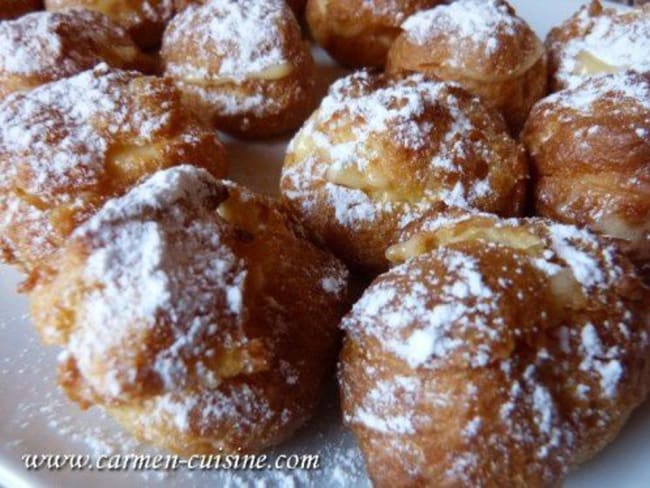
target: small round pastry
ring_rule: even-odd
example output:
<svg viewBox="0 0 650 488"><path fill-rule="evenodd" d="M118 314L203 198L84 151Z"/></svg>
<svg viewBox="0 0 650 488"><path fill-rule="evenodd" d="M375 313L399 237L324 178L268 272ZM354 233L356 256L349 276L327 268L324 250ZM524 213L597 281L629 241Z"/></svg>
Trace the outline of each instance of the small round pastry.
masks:
<svg viewBox="0 0 650 488"><path fill-rule="evenodd" d="M0 20L6 20L13 19L30 12L41 9L43 7L42 0L0 0Z"/></svg>
<svg viewBox="0 0 650 488"><path fill-rule="evenodd" d="M241 137L258 138L282 134L300 125L312 109L315 67L307 41L303 41L300 28L292 12L283 0L253 0L249 2L234 0L209 0L202 5L190 5L174 18L165 32L161 54L165 67L165 74L173 79L184 93L187 102L198 114L214 123L217 128Z"/></svg>
<svg viewBox="0 0 650 488"><path fill-rule="evenodd" d="M350 67L384 67L389 47L400 33L399 25L409 16L420 10L429 8L441 3L444 0L378 0L374 1L360 0L307 0L306 19L313 37L336 61Z"/></svg>
<svg viewBox="0 0 650 488"><path fill-rule="evenodd" d="M70 10L62 12L48 12L44 11L32 13L15 20L0 23L0 100L15 91L27 90L51 81L69 77L91 68L102 62L121 69L135 69L145 72L153 72L153 61L142 53L123 28L119 27L102 14L87 10Z"/></svg>
<svg viewBox="0 0 650 488"><path fill-rule="evenodd" d="M416 74L401 78L361 71L333 83L328 96L290 143L282 171L281 192L285 203L316 239L349 264L370 271L380 271L386 268L385 250L402 227L439 203L451 207L474 208L507 216L519 214L523 207L527 178L527 167L523 148L508 135L502 117L460 87Z"/></svg>
<svg viewBox="0 0 650 488"><path fill-rule="evenodd" d="M534 201L536 213L560 221L585 226L621 240L622 247L639 266L644 267L650 265L650 75L628 72L593 77L574 88L565 90L548 97L535 106L522 134L522 138L528 150L535 175Z"/></svg>
<svg viewBox="0 0 650 488"><path fill-rule="evenodd" d="M174 0L44 0L46 10L58 11L73 8L86 9L101 12L126 29L136 43L143 49L150 49L159 46L164 28L174 14Z"/></svg>
<svg viewBox="0 0 650 488"><path fill-rule="evenodd" d="M347 334L340 362L340 382L344 419L358 438L374 486L557 486L567 472L596 453L615 437L633 409L645 399L650 383L649 357L650 290L642 284L628 260L611 243L583 229L540 219L500 219L492 215L455 215L428 217L409 227L389 255L399 264L376 279L341 323Z"/></svg>
<svg viewBox="0 0 650 488"><path fill-rule="evenodd" d="M190 161L206 169L219 178L226 174L226 166L224 150L214 131L187 115L179 93L170 80L143 76L139 73L114 70L103 64L73 77L47 84L30 91L11 94L0 106L0 246L0 254L4 261L14 264L29 272L40 261L54 253L77 226L93 214L107 199L123 194L144 177L158 170Z"/></svg>
<svg viewBox="0 0 650 488"><path fill-rule="evenodd" d="M180 166L158 172L120 198L108 201L101 210L73 233L54 266L41 269L30 299L34 321L44 341L64 347L59 369L59 381L66 393L83 407L100 404L138 437L183 455L261 450L288 437L313 413L325 382L334 370L339 342L337 326L346 304L347 270L334 257L310 243L272 200L228 182L217 181L204 170L190 166Z"/></svg>
<svg viewBox="0 0 650 488"><path fill-rule="evenodd" d="M444 5L413 15L402 24L403 33L396 39L388 54L387 71L393 73L416 71L426 73L450 81L456 81L473 94L481 96L485 101L502 112L513 134L517 135L535 102L546 94L547 84L547 61L543 44L528 24L518 16L513 8L504 0L459 0L449 5Z"/></svg>
<svg viewBox="0 0 650 488"><path fill-rule="evenodd" d="M631 70L650 74L650 4L630 10L620 11L613 8L605 9L598 0L593 0L590 5L585 5L572 17L559 26L551 30L546 40L546 45L549 55L549 69L550 89L554 91L576 86L586 79L595 75Z"/></svg>

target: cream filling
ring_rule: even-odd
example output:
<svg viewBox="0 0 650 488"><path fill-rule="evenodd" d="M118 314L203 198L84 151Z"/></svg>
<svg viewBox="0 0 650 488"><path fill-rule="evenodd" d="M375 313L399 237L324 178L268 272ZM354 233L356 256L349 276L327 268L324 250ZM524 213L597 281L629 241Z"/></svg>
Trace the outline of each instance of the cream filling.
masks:
<svg viewBox="0 0 650 488"><path fill-rule="evenodd" d="M573 72L578 75L593 75L603 73L617 73L628 69L624 66L615 66L607 63L588 51L581 51L575 58L576 63Z"/></svg>

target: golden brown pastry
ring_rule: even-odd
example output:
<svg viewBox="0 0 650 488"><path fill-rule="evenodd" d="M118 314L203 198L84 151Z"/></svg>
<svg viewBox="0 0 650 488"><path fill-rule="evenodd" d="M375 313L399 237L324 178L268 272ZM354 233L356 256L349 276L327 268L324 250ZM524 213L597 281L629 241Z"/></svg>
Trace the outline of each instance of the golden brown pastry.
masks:
<svg viewBox="0 0 650 488"><path fill-rule="evenodd" d="M539 487L556 486L569 470L594 455L614 438L632 410L642 402L648 392L650 347L648 339L650 290L642 285L632 266L611 243L585 230L540 219L503 220L488 215L435 217L412 224L389 254L399 264L377 278L341 324L347 333L340 363L340 384L345 422L356 434L375 487L431 486L436 487L477 486Z"/></svg>
<svg viewBox="0 0 650 488"><path fill-rule="evenodd" d="M59 368L59 380L66 393L83 407L101 405L140 438L184 455L260 450L291 435L313 412L325 381L334 368L339 340L337 328L346 299L347 271L335 258L311 244L272 200L250 192L233 183L217 181L205 171L191 166L180 166L156 173L124 196L107 202L96 215L75 231L52 270L41 269L31 300L32 315L44 342L64 346Z"/></svg>
<svg viewBox="0 0 650 488"><path fill-rule="evenodd" d="M46 9L56 11L74 8L93 10L101 12L126 29L138 45L145 49L157 47L160 43L164 28L174 14L174 0L44 0Z"/></svg>
<svg viewBox="0 0 650 488"><path fill-rule="evenodd" d="M41 9L43 7L42 0L0 0L0 20L4 20L13 19L30 12Z"/></svg>
<svg viewBox="0 0 650 488"><path fill-rule="evenodd" d="M650 76L630 72L593 77L574 88L559 92L541 101L532 111L523 133L523 140L529 152L535 175L535 208L537 213L559 221L590 227L594 230L621 239L622 247L639 266L647 267L650 262Z"/></svg>
<svg viewBox="0 0 650 488"><path fill-rule="evenodd" d="M456 81L473 94L481 96L485 101L502 112L513 134L518 134L533 104L546 94L547 76L547 64L544 46L532 29L507 2L500 0L459 0L453 3L415 14L402 24L403 33L396 39L388 54L387 71L394 73L414 71L427 73L449 81Z"/></svg>
<svg viewBox="0 0 650 488"><path fill-rule="evenodd" d="M51 81L69 77L91 68L104 61L111 66L124 69L135 69L146 72L153 71L153 61L142 53L123 29L98 12L83 10L70 10L58 13L42 11L26 15L18 19L0 23L0 100L15 91L27 90Z"/></svg>
<svg viewBox="0 0 650 488"><path fill-rule="evenodd" d="M160 169L188 162L204 167L217 177L225 176L226 169L224 150L215 133L186 114L178 93L171 81L113 69L101 64L94 69L67 79L50 83L27 92L11 94L0 106L0 253L4 261L14 264L27 271L54 252L77 226L93 214L107 199L123 194L144 177Z"/></svg>
<svg viewBox="0 0 650 488"><path fill-rule="evenodd" d="M523 150L508 134L501 116L459 87L415 74L402 78L359 72L335 82L320 106L290 143L282 170L281 191L285 203L317 240L327 245L335 254L354 266L374 271L386 268L385 250L402 227L439 203L452 207L475 208L508 216L517 214L522 210L527 176L527 167Z"/></svg>
<svg viewBox="0 0 650 488"><path fill-rule="evenodd" d="M161 55L165 66L165 74L173 78L184 93L188 103L203 117L213 122L217 128L243 137L256 138L281 134L299 126L311 110L314 84L314 63L307 42L302 40L300 28L291 11L283 0L254 0L247 2L232 0L209 0L202 5L190 5L173 19L165 33Z"/></svg>
<svg viewBox="0 0 650 488"><path fill-rule="evenodd" d="M297 19L300 21L304 15L306 6L307 0L286 0L286 2L292 10Z"/></svg>
<svg viewBox="0 0 650 488"><path fill-rule="evenodd" d="M408 17L419 10L429 8L441 3L444 0L378 0L374 1L360 0L307 0L306 19L314 39L339 63L352 67L384 67L386 55L391 44L400 33L399 25Z"/></svg>
<svg viewBox="0 0 650 488"><path fill-rule="evenodd" d="M590 4L584 6L572 17L559 26L551 30L546 40L549 58L550 89L554 91L576 86L586 79L598 74L612 73L630 70L650 74L650 4L630 10L621 11L611 8L605 9L599 1L593 0Z"/></svg>

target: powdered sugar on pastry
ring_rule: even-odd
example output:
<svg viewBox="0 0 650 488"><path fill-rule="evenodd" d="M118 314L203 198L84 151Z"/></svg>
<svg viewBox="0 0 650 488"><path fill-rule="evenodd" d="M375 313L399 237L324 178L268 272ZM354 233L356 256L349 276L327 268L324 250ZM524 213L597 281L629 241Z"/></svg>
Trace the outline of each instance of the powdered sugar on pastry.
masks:
<svg viewBox="0 0 650 488"><path fill-rule="evenodd" d="M650 52L650 8L638 8L628 12L618 12L613 9L603 9L597 2L589 6L585 6L563 25L550 33L547 44L556 63L555 77L558 83L564 87L575 87L585 79L598 73L607 73L631 70L643 73L650 71L650 60L647 53Z"/></svg>
<svg viewBox="0 0 650 488"><path fill-rule="evenodd" d="M111 69L104 63L73 77L47 84L27 92L11 94L0 106L0 169L4 177L0 180L1 244L17 263L29 268L38 260L50 254L73 229L90 215L108 197L122 193L147 173L191 159L192 164L203 165L216 175L223 174L225 167L223 149L214 132L202 126L181 106L178 92L169 80ZM35 244L34 239L43 239L43 245Z"/></svg>
<svg viewBox="0 0 650 488"><path fill-rule="evenodd" d="M487 57L497 52L500 43L499 36L514 37L519 29L528 29L527 24L521 19L511 14L508 5L499 0L459 0L447 5L441 5L429 10L419 12L411 16L402 24L402 28L406 33L411 42L424 45L442 33L456 39L461 43L455 52L460 53L468 49L472 52L483 48ZM445 61L454 67L463 67L462 58L451 56Z"/></svg>
<svg viewBox="0 0 650 488"><path fill-rule="evenodd" d="M103 61L118 63L120 68L123 65L134 64L139 52L124 29L111 22L104 15L88 10L71 10L64 12L37 12L0 24L0 77L16 75L37 77L47 81L73 75L90 68Z"/></svg>
<svg viewBox="0 0 650 488"><path fill-rule="evenodd" d="M501 192L507 185L510 189L525 177L519 149L492 114L487 112L476 98L471 97L456 85L433 80L419 74L393 78L361 71L335 82L321 105L290 143L282 175L282 193L296 209L307 226L322 218L323 206L331 213L332 225L356 230L393 221L395 227L404 226L438 203L452 207L488 209L499 212L502 204Z"/></svg>
<svg viewBox="0 0 650 488"><path fill-rule="evenodd" d="M127 428L155 444L183 453L212 452L216 448L254 450L280 441L305 420L316 405L321 386L336 356L337 326L347 295L347 272L337 260L308 242L272 199L251 192L231 182L215 180L206 170L183 165L157 172L121 197L110 200L72 234L55 268L41 273L32 295L34 319L44 340L65 347L59 363L59 381L70 397L85 406L96 404L107 408Z"/></svg>
<svg viewBox="0 0 650 488"><path fill-rule="evenodd" d="M56 195L61 185L67 185L74 178L79 189L96 183L102 176L106 154L111 148L113 140L118 134L132 133L134 144L151 141L169 122L168 105L145 107L133 112L123 99L124 93L117 88L127 84L134 76L126 72L112 71L103 63L95 69L63 81L38 88L28 93L10 97L0 107L0 152L3 156L3 172L6 181L10 181L20 173L27 172L32 176L23 191ZM165 87L153 85L147 87L143 84L146 96L155 96L155 90ZM64 127L62 132L55 135L52 128ZM52 142L56 136L58 144Z"/></svg>
<svg viewBox="0 0 650 488"><path fill-rule="evenodd" d="M252 74L261 73L268 69L288 62L282 42L282 29L286 22L287 9L283 2L278 0L259 0L244 2L233 0L211 0L202 5L190 5L173 20L173 28L164 42L172 45L179 41L174 37L191 32L199 49L196 58L197 64L184 63L181 67L171 63L167 65L168 72L179 77L210 80L225 78L242 79ZM219 60L217 68L199 65L198 62L215 58Z"/></svg>
<svg viewBox="0 0 650 488"><path fill-rule="evenodd" d="M102 210L74 233L73 238L87 239L91 248L85 269L85 279L94 284L81 312L87 326L72 334L67 348L96 391L118 397L130 384L143 378L138 365L122 355L114 354L127 342L148 336L163 315L185 326L181 328L172 327L171 340L157 355L153 362L153 371L159 376L166 390L180 389L192 374L184 357L201 354L205 336L211 327L232 328L241 310L241 289L247 273L237 258L210 225L197 221L186 227L185 219L189 212L201 212L200 207L220 192L207 172L195 172L188 166L173 171L159 172L121 199L109 201ZM150 212L160 212L166 209L168 213L162 222L138 218ZM100 365L111 374L99 375L90 373ZM221 301L226 305L225 313L210 306ZM195 375L203 372L198 361L194 365ZM201 382L210 382L204 376Z"/></svg>
<svg viewBox="0 0 650 488"><path fill-rule="evenodd" d="M624 103L639 107L635 110L650 112L650 81L640 75L630 72L598 75L584 81L576 87L558 92L548 97L541 102L541 107L556 105L560 108L564 108L577 112L579 116L594 114L601 110L604 104ZM610 108L616 111L616 106Z"/></svg>
<svg viewBox="0 0 650 488"><path fill-rule="evenodd" d="M425 247L375 280L341 323L348 336L342 356L341 380L345 422L356 432L366 457L380 463L377 468L369 467L371 475L391 476L392 480L423 478L434 485L459 484L475 486L519 472L524 480L543 480L546 485L562 478L571 467L606 444L632 410L644 399L648 389L644 358L649 348L646 306L638 302L645 289L615 245L586 230L539 219L499 219L494 216L453 212L441 218L436 214L405 229L403 239L421 239ZM390 459L396 449L401 453L399 463ZM430 442L431 438L445 439L443 446Z"/></svg>

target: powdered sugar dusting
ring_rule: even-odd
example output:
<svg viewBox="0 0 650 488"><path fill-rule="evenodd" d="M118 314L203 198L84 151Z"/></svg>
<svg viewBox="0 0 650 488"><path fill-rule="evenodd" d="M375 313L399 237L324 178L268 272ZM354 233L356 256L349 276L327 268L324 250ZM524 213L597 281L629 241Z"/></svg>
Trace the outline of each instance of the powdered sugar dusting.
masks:
<svg viewBox="0 0 650 488"><path fill-rule="evenodd" d="M4 181L9 182L25 171L29 174L28 185L23 191L67 198L60 190L75 180L77 188L83 188L97 183L103 174L106 155L116 138L123 134L132 134L134 144L151 142L157 133L166 126L169 119L168 107L166 103L156 107L140 107L134 112L125 100L125 89L136 74L109 69L108 65L102 64L93 70L85 72L71 78L45 85L29 92L8 97L0 107L0 148ZM153 83L149 86L142 84L143 96L153 96L166 86Z"/></svg>
<svg viewBox="0 0 650 488"><path fill-rule="evenodd" d="M52 79L70 76L90 68L104 60L101 55L110 47L123 54L130 49L134 57L137 53L136 47L122 28L110 22L107 17L89 10L71 10L62 12L35 12L14 20L0 23L0 71L6 75L35 76ZM124 62L133 60L123 59Z"/></svg>
<svg viewBox="0 0 650 488"><path fill-rule="evenodd" d="M391 270L391 275L396 277L409 276L418 281L398 294L388 285L384 286L381 282L364 295L353 307L353 316L357 313L354 328L365 325L367 331L372 334L388 349L403 359L413 368L432 364L432 360L443 359L465 347L466 343L460 337L469 331L489 340L499 335L499 324L492 321L489 316L496 311L492 290L484 284L472 258L454 251L440 250L437 255L447 261L449 268L449 275L441 276L432 271L424 271L406 263ZM481 348L468 354L468 360L475 365L485 364L489 357L487 348ZM435 297L435 304L430 303L430 286L440 286L443 290ZM381 329L371 326L378 315L389 326ZM342 325L344 329L350 328L344 320ZM465 305L470 300L474 305ZM413 331L405 336L404 331ZM357 325L357 320L361 320L361 325Z"/></svg>
<svg viewBox="0 0 650 488"><path fill-rule="evenodd" d="M173 327L172 340L167 347L159 351L154 360L153 370L160 377L165 389L172 390L184 387L193 364L195 376L205 376L208 370L193 361L187 362L187 355L194 357L203 349L205 336L214 332L215 327L223 329L235 325L241 310L241 289L246 277L246 270L210 224L198 220L186 225L187 210L175 204L182 202L194 212L201 212L204 199L214 198L218 188L207 172L186 166L159 172L122 198L109 201L99 212L73 234L73 239L86 239L91 247L84 273L87 280L97 286L88 294L81 312L86 326L71 335L67 349L96 390L115 398L142 376L137 358L117 354L123 344L138 337L147 337L164 315L180 325ZM162 222L140 217L151 211L166 212ZM225 315L215 312L212 304L221 299L227 306ZM99 366L100 361L101 369L111 374L93 374ZM132 297L128 301L120 300L124 296Z"/></svg>
<svg viewBox="0 0 650 488"><path fill-rule="evenodd" d="M624 72L615 74L604 74L592 77L584 81L576 87L557 92L540 102L540 107L554 107L565 108L576 111L581 115L590 115L601 109L602 105L608 103L615 105L626 104L628 110L650 112L650 82L642 76L631 72ZM608 107L608 109L617 110L617 107ZM644 129L642 127L632 129Z"/></svg>
<svg viewBox="0 0 650 488"><path fill-rule="evenodd" d="M442 33L453 36L460 44L455 51L458 55L453 54L445 61L455 67L460 67L464 64L461 57L463 50L471 50L484 49L487 56L495 55L501 43L500 36L513 37L522 29L528 29L527 24L520 18L512 15L507 4L500 0L459 0L446 5L441 5L429 10L415 13L402 24L402 28L406 33L408 39L415 44L426 45Z"/></svg>
<svg viewBox="0 0 650 488"><path fill-rule="evenodd" d="M568 40L550 37L549 47L558 61L557 71L555 75L564 87L575 87L590 76L589 70L585 69L580 58L587 56L596 61L604 72L632 70L643 73L650 71L650 60L648 56L650 49L650 10L641 8L628 12L620 13L613 9L592 12L593 7L585 6L564 26L559 28L558 34L570 27L576 31Z"/></svg>
<svg viewBox="0 0 650 488"><path fill-rule="evenodd" d="M194 36L199 50L195 59L201 64L206 59L219 58L220 62L215 72L204 65L192 63L189 58L181 65L170 62L167 66L167 70L172 76L199 78L208 80L226 77L240 79L250 75L287 62L282 43L282 30L286 24L286 15L290 13L282 0L257 0L246 2L234 0L211 0L202 5L191 5L174 18L166 35L165 44L174 45L182 40L179 36Z"/></svg>
<svg viewBox="0 0 650 488"><path fill-rule="evenodd" d="M403 459L402 469L411 476L430 476L431 468L445 474L426 479L471 485L499 474L502 466L492 464L495 454L517 457L521 451L536 461L525 461L546 484L562 477L581 454L594 448L594 439L609 438L611 430L645 397L645 386L639 388L636 382L644 372L632 365L648 353L647 325L625 289L625 274L632 270L618 266L621 257L614 245L586 230L541 219L502 219L484 214L453 213L426 220L404 231L407 239L429 232L437 246L409 259L377 278L341 323L354 347L344 351L342 369L347 421L373 450L385 454L398 446L410 454ZM449 445L446 457L428 445L421 432L440 432ZM521 319L512 307L515 297L533 313ZM562 292L547 302L545 287L553 294L559 286ZM490 267L500 261L499 253L508 256L501 269ZM578 299L566 280L573 280L580 290ZM555 305L565 310L557 315L552 310ZM362 381L350 375L365 375ZM628 394L636 399L628 405Z"/></svg>

